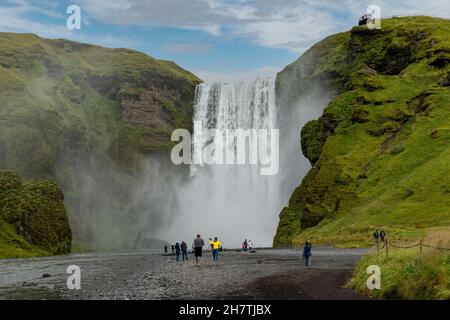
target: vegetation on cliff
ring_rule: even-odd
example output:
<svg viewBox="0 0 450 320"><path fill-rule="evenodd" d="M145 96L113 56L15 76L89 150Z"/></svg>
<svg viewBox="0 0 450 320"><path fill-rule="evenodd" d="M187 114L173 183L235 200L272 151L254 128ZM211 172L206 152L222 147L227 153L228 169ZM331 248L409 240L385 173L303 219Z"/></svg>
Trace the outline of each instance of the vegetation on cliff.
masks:
<svg viewBox="0 0 450 320"><path fill-rule="evenodd" d="M48 181L33 183L25 183L18 175L11 171L0 171L0 258L56 254L65 254L70 252L72 236L67 213L64 203L64 197L60 189L55 183Z"/></svg>
<svg viewBox="0 0 450 320"><path fill-rule="evenodd" d="M314 83L321 83L331 94L332 98L321 117L307 124L301 132L303 154L310 160L312 167L292 196L288 206L280 213L280 221L274 241L275 246L299 245L306 239L310 239L316 244L337 244L343 246L362 246L370 244L373 229L384 229L392 240L422 238L429 227L450 225L450 24L449 20L425 17L407 17L382 20L382 30L370 30L365 27L354 27L351 31L332 36L314 46L295 62L279 74L277 83L283 104L293 103Z"/></svg>
<svg viewBox="0 0 450 320"><path fill-rule="evenodd" d="M112 227L108 225L106 216L115 210L122 220L115 219L115 229L130 227L129 234L136 234L132 224L139 220L124 205L132 202L133 192L132 186L148 167L148 157L159 158L167 154L173 144L169 139L174 128L191 128L195 86L201 82L197 77L169 61L158 60L139 52L127 49L112 49L59 39L55 40L44 39L32 34L0 33L0 169L13 170L25 178L35 180L52 179L60 185L64 193L74 237L88 243L97 235L100 239L99 226L106 233L112 234Z"/></svg>

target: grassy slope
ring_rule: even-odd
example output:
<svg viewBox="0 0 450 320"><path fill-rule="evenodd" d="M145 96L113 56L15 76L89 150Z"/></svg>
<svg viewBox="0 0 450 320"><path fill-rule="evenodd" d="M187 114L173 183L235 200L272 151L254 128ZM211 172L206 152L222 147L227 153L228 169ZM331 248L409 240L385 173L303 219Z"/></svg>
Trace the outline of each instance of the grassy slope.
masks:
<svg viewBox="0 0 450 320"><path fill-rule="evenodd" d="M171 62L156 60L142 53L126 49L110 49L63 40L48 40L29 34L0 33L0 167L13 169L30 178L54 177L55 162L64 144L77 151L89 152L94 148L101 148L115 165L138 165L141 151L167 149L170 143L168 134L171 128L189 128L192 111L192 99L194 87L201 80ZM167 107L160 125L134 125L122 120L121 103L128 100L137 102L140 94L151 89L152 100L147 105L162 103ZM179 96L166 95L165 86L179 88Z"/></svg>
<svg viewBox="0 0 450 320"><path fill-rule="evenodd" d="M301 58L289 69L304 65L310 66L305 79L313 79L325 74L328 81L339 93L327 107L321 119L308 124L302 132L304 152L313 162L313 167L293 194L288 207L280 214L280 222L273 245L300 245L307 237L317 243L337 244L343 246L359 246L369 244L373 228L385 229L392 239L414 238L423 237L428 226L450 225L450 88L444 83L450 71L450 21L425 17L410 17L383 20L381 31L372 31L357 26L350 32L330 37L307 52L306 56L319 56L318 61L311 62L307 57ZM279 82L285 83L290 80L281 72ZM332 47L326 43L336 43Z"/></svg>
<svg viewBox="0 0 450 320"><path fill-rule="evenodd" d="M353 279L350 281L349 286L364 294L379 298L394 299L450 299L450 255L444 251L423 246L421 254L419 247L404 249L398 249L391 246L388 258L384 250L365 256L358 264L355 270ZM424 239L424 243L436 247L449 247L450 243L450 228L433 228L428 230L430 235ZM381 288L372 290L367 289L366 281L369 276L366 271L369 265L379 265L381 273ZM415 243L404 243L399 245L406 247L417 244L417 240Z"/></svg>
<svg viewBox="0 0 450 320"><path fill-rule="evenodd" d="M120 207L131 196L126 181L131 181L143 171L143 160L150 154L157 156L168 151L171 146L170 134L174 128L190 128L193 110L192 106L195 86L202 80L170 61L156 60L142 53L126 49L111 49L69 41L43 39L31 34L0 33L0 169L13 170L29 181L52 179L63 188L73 230L78 239L88 239L92 231L83 229L84 222L80 220L79 198L87 182L81 178L88 175L100 189L114 189L116 193L110 195L112 206Z"/></svg>

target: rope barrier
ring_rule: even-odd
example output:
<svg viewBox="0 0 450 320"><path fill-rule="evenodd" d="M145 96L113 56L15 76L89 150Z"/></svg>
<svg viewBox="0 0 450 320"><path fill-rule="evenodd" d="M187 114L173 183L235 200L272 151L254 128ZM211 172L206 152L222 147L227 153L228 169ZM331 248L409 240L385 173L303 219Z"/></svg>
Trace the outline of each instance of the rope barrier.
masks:
<svg viewBox="0 0 450 320"><path fill-rule="evenodd" d="M396 248L398 248L405 249L412 248L420 246L420 243L410 246L399 246L391 243L391 247L392 246Z"/></svg>
<svg viewBox="0 0 450 320"><path fill-rule="evenodd" d="M389 246L391 246L395 248L404 249L408 249L418 247L420 247L420 253L422 256L423 248L424 247L433 248L433 249L450 251L450 248L448 248L438 247L426 244L425 244L422 239L419 243L412 245L406 246L402 246L394 244L390 241L387 238L383 243L383 247L379 247L379 243L377 241L376 247L377 245L377 251L379 251L385 248L386 254L386 259L389 259L389 255L388 252Z"/></svg>
<svg viewBox="0 0 450 320"><path fill-rule="evenodd" d="M436 249L441 250L449 250L450 252L450 248L435 247L430 245L428 245L424 243L423 242L423 246Z"/></svg>
<svg viewBox="0 0 450 320"><path fill-rule="evenodd" d="M403 246L397 245L393 243L390 243L391 246L396 248L403 249L407 249L417 247L421 245L421 244L422 243L418 243L414 245L408 246ZM450 251L450 248L437 247L433 246L423 243L422 244L425 247L441 250L446 250ZM380 250L384 248L386 246L386 242L384 242L382 247L379 247Z"/></svg>

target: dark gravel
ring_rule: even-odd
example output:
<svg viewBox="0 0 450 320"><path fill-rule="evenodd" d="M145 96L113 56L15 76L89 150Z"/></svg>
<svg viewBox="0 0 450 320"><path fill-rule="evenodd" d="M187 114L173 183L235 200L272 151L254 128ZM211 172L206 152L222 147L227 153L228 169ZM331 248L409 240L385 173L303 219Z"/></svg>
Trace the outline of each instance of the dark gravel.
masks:
<svg viewBox="0 0 450 320"><path fill-rule="evenodd" d="M164 256L157 252L103 253L93 253L41 258L0 260L0 299L359 299L366 298L343 286L351 276L354 265L366 251L357 249L315 248L313 254L313 270L305 270L299 251L267 249L259 250L255 253L228 251L221 254L219 262L213 262L211 253L205 252L199 267L195 266L194 258L190 253L188 262L175 262L174 256ZM69 290L66 286L67 277L66 268L73 264L81 267L81 290Z"/></svg>

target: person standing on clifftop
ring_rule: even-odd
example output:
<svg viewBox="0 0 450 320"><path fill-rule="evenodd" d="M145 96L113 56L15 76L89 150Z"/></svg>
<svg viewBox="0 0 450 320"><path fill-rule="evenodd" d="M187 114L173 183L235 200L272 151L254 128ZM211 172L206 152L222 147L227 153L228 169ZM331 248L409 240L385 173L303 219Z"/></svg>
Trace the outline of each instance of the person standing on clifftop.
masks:
<svg viewBox="0 0 450 320"><path fill-rule="evenodd" d="M196 261L196 266L198 266L199 258L200 257L202 256L202 249L204 245L204 241L201 237L200 234L197 234L197 237L194 239L193 246L192 246L194 250Z"/></svg>
<svg viewBox="0 0 450 320"><path fill-rule="evenodd" d="M305 261L305 267L309 269L311 269L312 266L311 265L312 247L311 243L308 241L306 241L305 244L303 251L303 257Z"/></svg>

